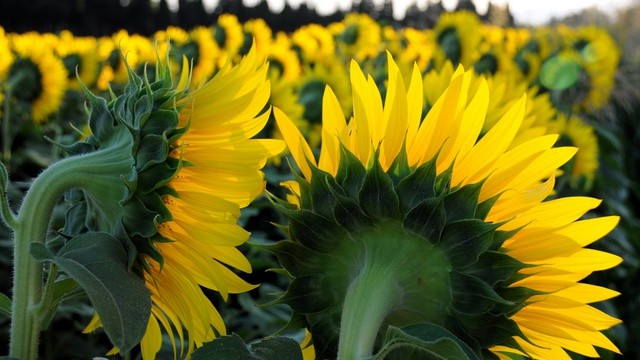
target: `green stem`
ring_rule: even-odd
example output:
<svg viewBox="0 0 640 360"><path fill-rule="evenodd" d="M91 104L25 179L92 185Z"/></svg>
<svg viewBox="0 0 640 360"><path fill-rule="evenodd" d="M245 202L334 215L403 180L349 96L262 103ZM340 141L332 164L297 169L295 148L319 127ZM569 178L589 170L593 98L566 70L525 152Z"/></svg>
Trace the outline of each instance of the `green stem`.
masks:
<svg viewBox="0 0 640 360"><path fill-rule="evenodd" d="M129 149L107 149L79 156L69 157L51 165L35 179L24 199L16 220L14 231L14 265L12 319L10 349L10 356L23 360L36 359L40 326L38 306L42 299L42 264L34 260L29 253L30 243L34 241L44 243L46 239L52 212L59 199L67 189L76 187L87 188L92 178L107 175L113 176L117 179L119 174L124 174L131 169L132 160Z"/></svg>
<svg viewBox="0 0 640 360"><path fill-rule="evenodd" d="M390 258L390 253L386 253L379 248L375 250L369 249L369 253L365 255L365 261L361 272L352 282L347 291L341 318L339 346L337 360L344 360L367 359L371 358L378 333L386 317L400 299L401 293L396 274L398 263Z"/></svg>

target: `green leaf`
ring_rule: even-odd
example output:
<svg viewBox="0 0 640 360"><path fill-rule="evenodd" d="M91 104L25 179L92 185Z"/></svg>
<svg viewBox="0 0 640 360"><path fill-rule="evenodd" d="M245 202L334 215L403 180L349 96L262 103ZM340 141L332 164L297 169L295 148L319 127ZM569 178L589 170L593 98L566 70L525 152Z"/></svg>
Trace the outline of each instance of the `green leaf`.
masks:
<svg viewBox="0 0 640 360"><path fill-rule="evenodd" d="M295 340L285 337L276 337L264 340L248 347L238 335L234 334L233 335L221 337L205 344L194 352L191 357L192 360L302 360L302 352L299 345Z"/></svg>
<svg viewBox="0 0 640 360"><path fill-rule="evenodd" d="M46 307L40 317L40 322L43 329L46 329L49 325L61 303L84 293L77 282L71 278L65 278L63 279L59 279L54 283L53 292L50 302Z"/></svg>
<svg viewBox="0 0 640 360"><path fill-rule="evenodd" d="M482 314L487 312L492 309L495 305L500 304L511 305L512 303L503 299L488 284L477 278L457 271L451 271L449 274L451 287L452 305L455 310L465 314Z"/></svg>
<svg viewBox="0 0 640 360"><path fill-rule="evenodd" d="M374 360L397 360L417 359L466 360L480 360L480 358L471 348L449 331L437 325L425 323L421 323L401 328L390 326L386 334L385 341L378 354L374 355Z"/></svg>
<svg viewBox="0 0 640 360"><path fill-rule="evenodd" d="M146 330L146 326L151 312L151 303L150 294L145 285L144 280L127 271L127 255L120 241L107 233L85 233L70 240L52 260L85 290L101 319L104 328L111 342L123 352L127 352L139 343ZM64 288L70 284L63 284ZM64 291L62 287L58 290Z"/></svg>
<svg viewBox="0 0 640 360"><path fill-rule="evenodd" d="M571 87L578 81L582 68L580 64L573 59L566 58L559 55L556 55L545 61L541 68L539 78L541 84L547 88L553 90L562 90Z"/></svg>
<svg viewBox="0 0 640 360"><path fill-rule="evenodd" d="M7 317L11 317L12 307L12 302L10 298L9 298L5 295L1 293L0 294L0 315L3 315Z"/></svg>

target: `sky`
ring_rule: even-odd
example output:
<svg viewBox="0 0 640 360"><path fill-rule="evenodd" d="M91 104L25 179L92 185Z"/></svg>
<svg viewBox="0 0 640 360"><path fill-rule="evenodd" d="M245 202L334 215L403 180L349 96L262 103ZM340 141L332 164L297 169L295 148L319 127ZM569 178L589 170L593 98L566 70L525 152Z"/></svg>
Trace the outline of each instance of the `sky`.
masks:
<svg viewBox="0 0 640 360"><path fill-rule="evenodd" d="M617 9L633 2L633 0L491 0L495 5L502 5L508 2L512 13L517 23L525 25L537 25L545 23L553 16L562 17L589 7L596 6L606 12L613 12ZM337 8L348 9L353 0L287 0L291 6L296 6L306 1L311 6L316 8L319 13L326 14L334 12ZM425 8L429 0L394 0L394 16L399 18L414 1L420 8ZM472 0L481 14L486 11L489 0ZM285 0L267 0L272 10L283 9ZM442 0L443 6L447 9L454 9L458 0ZM243 0L246 5L258 4L262 0ZM385 0L373 0L374 3L382 4ZM203 0L214 4L218 0Z"/></svg>

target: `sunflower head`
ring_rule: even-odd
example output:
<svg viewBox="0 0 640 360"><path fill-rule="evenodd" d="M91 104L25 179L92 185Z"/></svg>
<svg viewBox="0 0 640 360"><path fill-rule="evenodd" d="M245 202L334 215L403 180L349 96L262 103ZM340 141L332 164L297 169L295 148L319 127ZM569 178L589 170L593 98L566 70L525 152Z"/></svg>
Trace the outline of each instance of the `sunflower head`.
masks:
<svg viewBox="0 0 640 360"><path fill-rule="evenodd" d="M394 60L388 55L389 77L384 103L372 75L366 77L355 62L350 65L354 115L348 124L335 96L328 87L323 98L322 146L318 160L285 114L275 109L277 123L302 174L284 184L290 191L287 201L271 198L288 220L285 230L289 238L271 246L292 281L279 302L291 305L296 321L301 320L311 333L318 357L365 358L376 352L387 355L410 336L398 341L398 332L419 337L436 331L439 341L455 343L466 355L481 357L505 357L506 352L541 358L556 358L567 349L585 354L592 354L594 345L618 351L599 331L619 322L587 305L594 298L578 295L586 286L598 294L598 300L616 295L608 290L577 283L589 272L617 265L619 257L582 248L584 244L599 238L616 225L617 217L573 222L598 203L595 199L572 198L544 201L552 193L556 170L575 153L574 147L553 148L557 135L535 137L518 146L513 144L525 114L526 97L514 102L496 124L481 136L489 99L489 88L484 80L473 86L473 72L455 71L447 88L423 119L422 78L416 66L407 87ZM567 323L567 318L585 311L599 320ZM599 265L570 266L588 255L599 259ZM598 234L588 234L582 230L592 226L602 226ZM560 246L549 249L546 240ZM539 326L539 320L549 324L546 328Z"/></svg>
<svg viewBox="0 0 640 360"><path fill-rule="evenodd" d="M151 307L141 344L142 358L154 359L162 344L162 327L168 334L176 354L188 357L194 348L226 332L223 320L201 288L217 291L225 301L229 294L244 292L256 287L245 282L226 266L250 273L251 265L235 247L247 240L249 234L236 224L241 210L264 191L264 176L261 170L267 159L282 150L283 144L276 140L251 140L264 126L270 113L264 111L271 87L266 80L267 63L251 51L237 66L226 65L213 79L193 91L189 89L190 73L186 58L178 82L173 82L169 66L159 63L152 83L147 74L139 76L129 69L130 78L121 95L112 97L109 101L89 94L91 135L84 141L65 148L69 153L89 158L96 157L106 164L114 163L107 173L68 197L73 202L68 213L66 235L97 231L110 233L119 238L128 250L129 268L143 278L151 296ZM102 325L99 312L86 330L91 331Z"/></svg>

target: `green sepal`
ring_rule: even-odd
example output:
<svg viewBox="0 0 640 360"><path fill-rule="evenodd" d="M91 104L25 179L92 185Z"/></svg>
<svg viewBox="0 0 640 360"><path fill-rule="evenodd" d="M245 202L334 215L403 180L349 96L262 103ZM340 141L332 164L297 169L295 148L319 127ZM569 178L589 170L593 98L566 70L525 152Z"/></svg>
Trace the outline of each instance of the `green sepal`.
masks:
<svg viewBox="0 0 640 360"><path fill-rule="evenodd" d="M320 275L314 276L299 276L293 279L289 285L285 294L282 296L281 301L276 301L276 303L287 303L296 312L307 314L319 313L331 308L335 300L331 295L331 284L327 283L327 277Z"/></svg>
<svg viewBox="0 0 640 360"><path fill-rule="evenodd" d="M506 284L514 282L514 274L517 274L519 270L532 266L523 263L504 253L490 250L484 252L479 256L478 261L465 269L465 273L477 277L493 287L499 284Z"/></svg>
<svg viewBox="0 0 640 360"><path fill-rule="evenodd" d="M378 151L375 151L371 167L366 173L364 177L362 187L358 195L360 205L366 214L373 218L380 219L390 218L393 219L399 219L400 215L399 200L393 188L393 183L390 177L383 170L379 162L378 155Z"/></svg>
<svg viewBox="0 0 640 360"><path fill-rule="evenodd" d="M89 118L89 125L91 132L91 136L101 145L106 145L110 140L113 134L115 128L114 124L115 120L112 116L108 108L106 99L93 95L89 90L85 88L85 95L88 101L91 106L91 110Z"/></svg>
<svg viewBox="0 0 640 360"><path fill-rule="evenodd" d="M158 164L154 164L148 167L143 171L138 174L138 183L137 190L145 194L156 190L167 185L179 170L180 166L180 160L169 157L163 162Z"/></svg>
<svg viewBox="0 0 640 360"><path fill-rule="evenodd" d="M520 228L516 229L507 231L501 230L496 230L494 234L492 245L489 249L493 251L498 251L502 246L505 241L511 238L518 232L522 229ZM494 225L498 226L498 227L502 225L504 223L499 223Z"/></svg>
<svg viewBox="0 0 640 360"><path fill-rule="evenodd" d="M496 226L477 219L469 218L470 219L461 220L449 223L444 227L440 240L440 246L447 254L453 268L458 269L464 268L476 262L481 253L485 252L490 247Z"/></svg>
<svg viewBox="0 0 640 360"><path fill-rule="evenodd" d="M294 312L293 311L289 320L286 325L276 331L267 338L269 338L282 335L281 334L290 330L298 330L306 328L308 325L307 319L304 315ZM266 304L257 304L258 307L263 308L269 306Z"/></svg>
<svg viewBox="0 0 640 360"><path fill-rule="evenodd" d="M402 224L404 228L428 240L434 244L439 243L442 232L446 223L446 215L444 205L443 197L436 197L432 198L427 198L412 208L405 217Z"/></svg>
<svg viewBox="0 0 640 360"><path fill-rule="evenodd" d="M335 199L335 205L334 203L333 213L335 220L350 233L359 231L370 228L374 225L374 221L365 213L358 202L354 199L348 196L343 195L337 192L333 187L329 186L329 190Z"/></svg>
<svg viewBox="0 0 640 360"><path fill-rule="evenodd" d="M434 187L436 196L440 196L440 195L449 193L451 189L451 180L453 172L453 162L452 165L436 177L436 181Z"/></svg>
<svg viewBox="0 0 640 360"><path fill-rule="evenodd" d="M444 201L447 219L448 222L452 222L463 219L470 219L475 217L479 194L483 183L481 182L475 184L463 186L445 196Z"/></svg>
<svg viewBox="0 0 640 360"><path fill-rule="evenodd" d="M407 211L427 199L435 197L436 165L435 158L415 168L410 174L400 181L396 187L396 191L398 195L402 212L403 211Z"/></svg>
<svg viewBox="0 0 640 360"><path fill-rule="evenodd" d="M141 129L150 117L152 110L152 104L153 100L148 88L144 85L143 90L146 94L139 97L135 103L134 108L134 118L137 122L136 127L139 131ZM155 123L155 115L153 121Z"/></svg>
<svg viewBox="0 0 640 360"><path fill-rule="evenodd" d="M50 138L45 136L45 139L67 154L68 155L78 155L92 152L96 149L94 145L86 142L76 142L70 145L63 144Z"/></svg>
<svg viewBox="0 0 640 360"><path fill-rule="evenodd" d="M144 171L150 166L164 162L169 155L170 150L168 141L161 135L148 135L141 140L136 157L136 167L138 171Z"/></svg>
<svg viewBox="0 0 640 360"><path fill-rule="evenodd" d="M480 315L458 314L457 318L467 334L471 335L476 342L483 348L487 348L499 344L503 344L509 339L516 336L526 339L526 335L522 333L516 322L503 314L484 314Z"/></svg>
<svg viewBox="0 0 640 360"><path fill-rule="evenodd" d="M319 252L310 249L298 243L288 240L282 240L272 245L265 246L266 249L274 252L278 258L279 263L293 276L299 276L319 274L326 270L328 256ZM298 259L305 259L305 261L301 261Z"/></svg>
<svg viewBox="0 0 640 360"><path fill-rule="evenodd" d="M335 197L332 196L332 191L329 190L329 186L326 180L332 176L330 174L312 165L310 167L312 175L309 188L309 193L311 201L311 209L318 214L326 218L333 219L333 211L336 201Z"/></svg>
<svg viewBox="0 0 640 360"><path fill-rule="evenodd" d="M490 198L478 203L475 212L475 217L482 220L486 219L486 218L493 207L495 203L499 198L501 194L501 193Z"/></svg>
<svg viewBox="0 0 640 360"><path fill-rule="evenodd" d="M247 346L242 339L236 334L231 335L218 338L210 342L204 344L193 352L191 356L191 360L302 360L302 352L299 345L295 340L281 336L269 338Z"/></svg>
<svg viewBox="0 0 640 360"><path fill-rule="evenodd" d="M340 162L336 176L336 180L344 190L346 194L356 199L358 198L366 172L367 172L365 167L355 155L340 142Z"/></svg>
<svg viewBox="0 0 640 360"><path fill-rule="evenodd" d="M475 277L454 270L449 273L451 287L452 305L453 309L461 313L475 315L484 314L493 308L497 304L511 305L513 303L506 300L496 293L496 291L483 281Z"/></svg>
<svg viewBox="0 0 640 360"><path fill-rule="evenodd" d="M63 234L69 236L74 236L79 234L83 232L87 227L87 222L86 224L88 210L86 202L78 202L71 205L67 210L65 216L65 222L64 227L62 231Z"/></svg>
<svg viewBox="0 0 640 360"><path fill-rule="evenodd" d="M384 342L380 350L373 358L373 360L403 360L436 359L447 360L451 359L466 360L479 360L482 358L477 354L465 343L453 334L444 328L434 324L420 323L401 328L390 326L387 331Z"/></svg>
<svg viewBox="0 0 640 360"><path fill-rule="evenodd" d="M12 302L10 298L5 295L1 293L0 294L0 315L10 318L11 317L12 309Z"/></svg>
<svg viewBox="0 0 640 360"><path fill-rule="evenodd" d="M305 209L295 211L289 211L289 229L294 239L303 245L311 249L324 253L330 253L342 241L348 237L348 235L345 229L334 226L335 223L326 218Z"/></svg>
<svg viewBox="0 0 640 360"><path fill-rule="evenodd" d="M399 153L394 160L387 172L391 179L397 192L398 183L411 174L411 170L408 163L408 159L406 149L406 138L403 143Z"/></svg>
<svg viewBox="0 0 640 360"><path fill-rule="evenodd" d="M162 135L169 136L168 132L177 127L179 123L178 118L178 113L173 110L158 109L153 112L153 120L145 122L141 128L140 133L143 138L149 135Z"/></svg>
<svg viewBox="0 0 640 360"><path fill-rule="evenodd" d="M146 330L146 326L151 312L151 298L143 280L127 271L127 254L120 241L107 233L85 233L70 240L51 260L73 279L77 281L86 292L101 318L103 326L110 340L123 353L127 352L139 343Z"/></svg>
<svg viewBox="0 0 640 360"><path fill-rule="evenodd" d="M134 236L139 235L145 237L151 237L156 234L157 230L156 229L160 216L157 212L147 208L140 198L136 196L131 199L126 205L123 210L122 221L130 236Z"/></svg>

